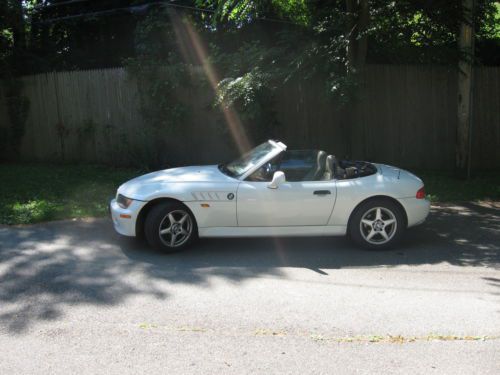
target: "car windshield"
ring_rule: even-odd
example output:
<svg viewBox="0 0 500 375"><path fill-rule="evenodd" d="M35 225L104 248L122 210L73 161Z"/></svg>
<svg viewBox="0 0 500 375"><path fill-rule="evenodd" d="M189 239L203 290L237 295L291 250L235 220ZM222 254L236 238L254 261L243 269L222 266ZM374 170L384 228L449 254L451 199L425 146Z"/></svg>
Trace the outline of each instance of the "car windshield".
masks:
<svg viewBox="0 0 500 375"><path fill-rule="evenodd" d="M271 152L277 149L277 146L270 142L265 142L256 147L243 155L239 158L229 163L219 165L219 169L223 172L231 176L235 177L239 177L247 172L256 165L257 165Z"/></svg>

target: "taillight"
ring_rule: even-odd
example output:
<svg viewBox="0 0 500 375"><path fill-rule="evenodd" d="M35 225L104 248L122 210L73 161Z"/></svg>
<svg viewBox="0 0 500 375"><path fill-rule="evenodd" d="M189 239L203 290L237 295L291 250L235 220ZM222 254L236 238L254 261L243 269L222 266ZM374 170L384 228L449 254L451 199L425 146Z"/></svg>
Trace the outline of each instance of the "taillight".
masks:
<svg viewBox="0 0 500 375"><path fill-rule="evenodd" d="M419 189L416 193L416 199L424 199L426 194L425 193L425 188L423 187Z"/></svg>

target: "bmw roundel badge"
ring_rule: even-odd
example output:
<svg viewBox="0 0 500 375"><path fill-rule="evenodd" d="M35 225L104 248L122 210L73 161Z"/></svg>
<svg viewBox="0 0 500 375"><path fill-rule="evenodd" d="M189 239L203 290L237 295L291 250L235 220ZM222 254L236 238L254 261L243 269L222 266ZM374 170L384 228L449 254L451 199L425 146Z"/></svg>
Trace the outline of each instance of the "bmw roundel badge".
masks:
<svg viewBox="0 0 500 375"><path fill-rule="evenodd" d="M228 200L233 200L234 198L234 194L233 193L229 193L227 196Z"/></svg>

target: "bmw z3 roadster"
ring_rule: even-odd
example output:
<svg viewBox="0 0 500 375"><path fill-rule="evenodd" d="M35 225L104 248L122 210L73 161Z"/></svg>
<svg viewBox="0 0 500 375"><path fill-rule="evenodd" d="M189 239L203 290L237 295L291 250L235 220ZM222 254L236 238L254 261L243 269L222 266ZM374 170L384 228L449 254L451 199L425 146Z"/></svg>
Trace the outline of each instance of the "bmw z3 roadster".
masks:
<svg viewBox="0 0 500 375"><path fill-rule="evenodd" d="M422 180L407 171L391 166L360 161L339 160L321 150L290 150L281 142L270 140L253 149L238 159L227 164L173 168L147 174L128 181L118 188L116 198L111 201L110 208L115 231L126 236L144 236L151 246L169 252L182 249L200 237L311 236L328 236L347 235L359 245L372 249L383 249L395 245L407 228L422 223L429 213L430 203L426 198Z"/></svg>

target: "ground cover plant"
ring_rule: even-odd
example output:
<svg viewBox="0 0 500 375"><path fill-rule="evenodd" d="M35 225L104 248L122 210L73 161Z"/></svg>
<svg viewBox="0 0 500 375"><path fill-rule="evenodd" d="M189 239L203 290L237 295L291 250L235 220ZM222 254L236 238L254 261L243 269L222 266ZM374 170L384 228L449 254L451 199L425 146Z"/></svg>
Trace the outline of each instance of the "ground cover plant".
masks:
<svg viewBox="0 0 500 375"><path fill-rule="evenodd" d="M71 165L6 163L0 165L0 224L23 224L62 219L101 216L106 215L108 201L116 192L117 187L125 181L139 174L138 170L89 165Z"/></svg>
<svg viewBox="0 0 500 375"><path fill-rule="evenodd" d="M0 224L26 224L54 220L88 217L101 217L107 215L109 200L116 194L116 190L119 185L127 180L143 173L136 169L115 168L103 166L79 164L74 165L66 164L6 163L0 165ZM458 180L450 174L434 171L418 171L417 174L423 178L429 199L434 202L453 202L487 200L500 201L500 176L492 174L486 174L468 181Z"/></svg>

